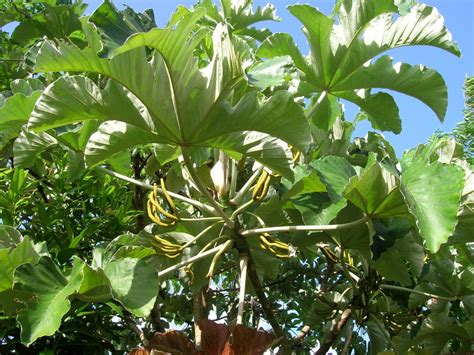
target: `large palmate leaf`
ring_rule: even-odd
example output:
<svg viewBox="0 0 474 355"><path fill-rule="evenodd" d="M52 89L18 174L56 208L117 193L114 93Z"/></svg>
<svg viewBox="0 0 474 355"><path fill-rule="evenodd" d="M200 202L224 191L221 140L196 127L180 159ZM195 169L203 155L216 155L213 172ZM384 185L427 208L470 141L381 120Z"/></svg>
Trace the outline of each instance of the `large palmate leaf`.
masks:
<svg viewBox="0 0 474 355"><path fill-rule="evenodd" d="M62 318L70 309L70 305L69 297L79 289L83 275L82 270L83 265L78 261L74 263L74 266L69 277L65 277L61 271L51 258L47 257L42 257L36 265L30 264L26 264L18 267L15 273L15 289L20 291L29 292L32 296L25 309L19 312L17 319L21 326L21 339L24 344L29 345L40 337L54 334L59 328Z"/></svg>
<svg viewBox="0 0 474 355"><path fill-rule="evenodd" d="M272 169L287 176L291 176L290 166L291 157L280 140L288 142L298 149L305 151L309 143L309 132L307 122L299 105L294 102L290 94L282 91L267 99L255 91L237 95L236 88L242 88L243 71L235 54L225 26L217 26L213 37L215 54L208 67L199 69L192 53L201 38L198 32L190 39L190 33L195 23L203 14L203 9L184 15L175 28L154 29L146 33L135 34L114 51L111 59L100 58L90 49L81 50L73 45L64 44L58 47L48 42L43 46L38 56L36 71L88 71L102 74L113 79L105 89L100 89L89 79L77 77L61 78L49 87L36 106L29 124L31 129L42 130L88 119L117 120L127 123L127 132L137 128L150 131L140 143L169 143L179 146L209 146L250 155L267 165ZM102 159L124 147L137 144L135 140L128 142L122 125L115 125L118 131L113 131L114 125L102 127L103 137L94 136L95 141L107 142L109 136L121 136L120 147L109 141L109 146L101 145L101 154L97 153L95 142L87 151ZM147 60L144 45L157 49L152 60ZM93 157L90 162L99 160Z"/></svg>
<svg viewBox="0 0 474 355"><path fill-rule="evenodd" d="M374 63L369 63L372 58L392 48L413 45L428 45L438 47L459 56L459 50L455 44L451 42L451 36L443 24L443 19L434 8L421 4L414 6L409 12L401 14L395 20L393 14L400 10L395 0L345 0L340 2L336 12L339 24L332 17L328 17L309 5L294 5L289 7L289 11L302 22L311 52L307 59L302 57L291 38L283 34L276 34L266 39L257 52L260 57L272 58L284 55L292 56L295 66L303 73L306 93L308 89L315 93L322 93L321 100L317 100L307 114L319 128L328 129L328 120L315 115L325 96L329 94L352 101L365 111L375 128L399 133L401 128L397 107L391 96L385 93L370 94L370 88L382 88L400 92L414 97L428 105L443 121L447 105L447 89L441 76L433 70L422 67L399 63L393 65L390 57L382 57ZM376 110L383 100L387 111ZM358 94L358 89L365 89L364 95Z"/></svg>
<svg viewBox="0 0 474 355"><path fill-rule="evenodd" d="M407 159L402 160L401 190L407 202L410 211L415 217L417 221L417 226L420 234L426 242L426 247L433 252L437 252L441 244L445 243L454 232L457 221L457 215L460 204L461 195L464 184L464 173L458 166L445 164L436 161L429 164L423 156L419 156L411 160L410 154L406 154Z"/></svg>

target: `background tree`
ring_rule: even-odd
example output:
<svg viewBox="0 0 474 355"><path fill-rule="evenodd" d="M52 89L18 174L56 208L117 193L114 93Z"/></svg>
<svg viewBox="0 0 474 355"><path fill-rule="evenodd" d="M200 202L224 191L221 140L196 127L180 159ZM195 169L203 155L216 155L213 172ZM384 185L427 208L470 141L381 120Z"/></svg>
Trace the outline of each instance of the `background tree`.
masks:
<svg viewBox="0 0 474 355"><path fill-rule="evenodd" d="M138 346L169 351L221 353L229 349L241 354L249 347L259 353L268 348L285 353L327 352L331 347L339 353L422 352L469 352L472 346L474 285L472 248L473 212L473 175L462 148L450 137L438 137L398 157L379 131L402 131L397 104L387 90L402 92L423 101L442 121L448 104L445 82L435 70L394 61L381 53L401 46L428 45L460 55L436 9L412 1L340 0L329 17L308 5L290 5L290 13L301 21L311 49L309 56L302 55L289 35L259 29L258 22L277 19L274 7L254 8L252 2L222 1L220 6L205 0L190 8L178 7L165 28L156 28L153 11L118 10L107 0L90 16L84 16L82 3L55 1L3 5L3 21L20 21L11 35L2 33L4 69L0 115L2 163L0 201L0 333L5 351L124 352ZM356 125L367 118L375 129L363 137L352 137ZM346 117L341 100L350 100L362 109L355 118ZM163 332L180 325L182 332Z"/></svg>

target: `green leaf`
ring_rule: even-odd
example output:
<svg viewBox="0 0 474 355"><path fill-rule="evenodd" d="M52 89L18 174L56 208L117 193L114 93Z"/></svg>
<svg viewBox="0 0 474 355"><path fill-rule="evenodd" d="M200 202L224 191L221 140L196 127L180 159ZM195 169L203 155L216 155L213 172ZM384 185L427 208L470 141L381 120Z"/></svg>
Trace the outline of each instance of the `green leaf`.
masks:
<svg viewBox="0 0 474 355"><path fill-rule="evenodd" d="M250 84L257 87L262 90L264 90L269 87L278 86L282 85L290 81L294 75L294 70L291 65L292 61L290 56L283 56L281 57L277 57L258 63L247 70L247 77Z"/></svg>
<svg viewBox="0 0 474 355"><path fill-rule="evenodd" d="M373 63L367 66L363 66L351 75L340 82L333 87L333 91L342 91L373 88L381 88L393 90L411 96L420 100L432 109L437 115L442 122L446 112L448 101L447 87L441 75L434 70L426 68L422 65L412 66L405 63L397 63L394 65L391 57L387 56L383 56Z"/></svg>
<svg viewBox="0 0 474 355"><path fill-rule="evenodd" d="M270 57L277 55L291 55L297 68L303 72L302 78L305 89L319 94L323 92L354 102L366 112L375 128L399 133L401 128L397 107L392 97L384 93L370 94L371 88L386 88L404 93L419 99L433 109L441 120L444 116L446 108L446 89L442 78L434 71L402 64L393 66L389 57L383 57L374 63L364 67L371 59L390 49L403 46L422 45L431 45L460 56L459 48L451 40L451 35L444 26L443 19L434 8L421 4L414 6L409 13L395 17L392 15L400 10L394 0L355 0L353 1L342 1L336 5L335 9L339 24L335 24L335 19L324 15L310 5L294 5L289 7L289 11L302 22L310 49L309 64L304 61L293 43L283 36L271 37L259 48L259 55ZM328 130L329 116L324 119L320 117L318 121L324 123L320 127ZM310 112L320 109L313 104L310 108ZM328 110L323 108L320 113L323 114ZM357 91L364 88L366 93Z"/></svg>
<svg viewBox="0 0 474 355"><path fill-rule="evenodd" d="M26 79L17 79L13 81L10 85L13 93L20 93L26 96L30 96L36 91L43 91L45 87L41 80L34 78L28 78Z"/></svg>
<svg viewBox="0 0 474 355"><path fill-rule="evenodd" d="M267 58L271 59L281 57L289 56L293 61L296 67L303 72L308 72L307 64L305 58L301 54L298 48L293 39L289 34L283 33L275 33L267 38L260 46L257 51L257 55L262 58Z"/></svg>
<svg viewBox="0 0 474 355"><path fill-rule="evenodd" d="M25 237L14 247L4 249L0 249L0 292L11 288L13 284L13 278L15 270L18 266L29 263L34 264L39 260L40 256L32 243L28 237ZM12 235L15 239L19 236L14 236L13 231L6 226L2 226L3 232L0 232L0 237L3 243L11 244L12 240Z"/></svg>
<svg viewBox="0 0 474 355"><path fill-rule="evenodd" d="M289 12L299 20L304 26L304 32L307 38L311 50L310 57L311 63L310 72L305 72L312 84L322 88L327 87L330 81L330 75L333 71L332 50L330 41L331 35L333 29L334 19L328 17L313 7L308 5L293 5L288 7Z"/></svg>
<svg viewBox="0 0 474 355"><path fill-rule="evenodd" d="M309 169L304 166L296 166L294 171L295 175L295 183L291 185L287 180L286 184L291 186L288 191L284 193L284 195L280 198L283 200L296 196L314 192L326 192L326 186L321 180L317 172L313 169ZM283 183L285 184L285 180Z"/></svg>
<svg viewBox="0 0 474 355"><path fill-rule="evenodd" d="M149 129L171 144L193 146L209 146L250 155L280 173L291 177L289 167L291 160L282 148L282 144L270 136L287 142L304 152L308 148L310 140L308 124L300 107L286 91L278 92L268 100L253 91L233 100L236 104L231 106L227 100L230 93L241 80L242 73L227 32L223 26L217 27L214 36L215 55L208 67L198 71L196 62L192 56L194 47L198 44L200 36L196 34L190 41L186 35L203 13L198 10L182 17L175 29L154 29L148 32L134 35L115 51L115 56L110 60L99 58L89 49L80 50L73 46L64 44L57 48L48 43L43 46L37 61L36 71L89 71L103 74L114 79L133 93L145 107L140 112L144 115L147 110L152 119L146 121ZM64 101L40 106L44 112L35 112L29 124L36 130L66 124L66 119L54 117L54 105L64 106ZM90 87L71 91L78 98L91 96L87 93L93 88L92 84L84 83ZM156 49L154 59L149 63L143 50L143 44ZM137 124L120 116L127 116L123 110L112 117L134 125ZM118 100L111 100L104 106L113 108ZM292 115L292 124L288 125L287 116ZM83 119L79 114L70 121ZM147 78L137 83L136 77ZM157 106L156 101L157 96L161 98ZM78 112L91 110L81 108ZM64 93L58 86L58 93ZM98 96L94 91L93 98ZM246 140L250 134L252 139Z"/></svg>
<svg viewBox="0 0 474 355"><path fill-rule="evenodd" d="M110 119L120 120L144 129L152 128L153 124L149 120L146 110L140 102L123 87L114 81L109 81L105 89L101 90L93 81L83 76L64 76L60 78L47 88L37 102L28 124L31 129L38 131L57 127L87 120L97 120L104 121Z"/></svg>
<svg viewBox="0 0 474 355"><path fill-rule="evenodd" d="M397 134L401 132L401 120L399 114L399 109L392 96L383 92L372 94L367 90L361 90L354 92L348 91L335 93L335 95L352 102L359 106L367 115L368 118L374 128L383 131L390 131Z"/></svg>
<svg viewBox="0 0 474 355"><path fill-rule="evenodd" d="M44 132L35 133L25 130L23 130L13 144L14 163L16 168L25 168L30 167L34 164L36 159L45 151L52 147L56 146L58 143L54 137Z"/></svg>
<svg viewBox="0 0 474 355"><path fill-rule="evenodd" d="M405 264L404 259L400 253L394 248L390 248L382 254L378 259L374 261L375 268L382 276L389 280L397 282L405 286L411 286L411 280L409 272L408 272Z"/></svg>
<svg viewBox="0 0 474 355"><path fill-rule="evenodd" d="M142 13L137 13L127 5L124 11L118 11L112 2L108 1L104 1L94 12L89 19L99 30L104 44L104 50L105 54L110 53L125 42L130 36L138 32L146 32L156 27L153 10L150 9L146 10Z"/></svg>
<svg viewBox="0 0 474 355"><path fill-rule="evenodd" d="M379 354L387 348L389 344L390 334L387 330L382 322L377 318L373 315L371 315L370 320L366 323L367 327L368 334L370 338L369 349L369 354Z"/></svg>
<svg viewBox="0 0 474 355"><path fill-rule="evenodd" d="M51 39L65 39L73 32L81 28L79 17L88 5L79 2L71 5L57 5L53 6L46 3L43 4L44 10L32 16L21 22L15 29L12 34L12 39L16 42L22 44L26 44L35 38L41 38L45 36Z"/></svg>
<svg viewBox="0 0 474 355"><path fill-rule="evenodd" d="M236 2L231 0L223 0L221 3L225 18L228 19L233 28L237 30L246 28L257 23L264 21L279 21L279 19L276 15L276 8L271 4L266 4L263 8L259 6L253 11L253 1Z"/></svg>
<svg viewBox="0 0 474 355"><path fill-rule="evenodd" d="M346 37L350 42L349 47L345 42L340 43L335 60L337 64L337 70L333 75L331 83L335 85L359 68L370 59L392 48L416 45L427 45L437 47L459 56L460 52L456 44L452 42L452 36L444 25L444 19L435 8L422 4L418 4L412 8L408 14L398 17L394 22L392 14L387 13L371 18L361 36L358 31ZM375 0L360 0L365 4L374 4ZM348 28L343 27L343 33L349 33ZM346 21L343 17L339 17L341 22Z"/></svg>
<svg viewBox="0 0 474 355"><path fill-rule="evenodd" d="M28 292L34 295L33 299L27 304L27 308L18 313L17 319L21 326L21 342L28 346L41 336L49 336L54 334L59 328L62 318L69 310L71 305L69 299L79 288L83 277L82 272L83 265L79 262L75 262L70 275L67 279L51 258L47 257L42 257L36 265L26 264L18 267L15 273L15 289Z"/></svg>
<svg viewBox="0 0 474 355"><path fill-rule="evenodd" d="M342 113L341 106L339 102L335 96L328 94L323 97L321 101L319 100L320 96L315 96L313 100L319 101L316 111L309 107L307 112L307 116L315 126L327 132L332 128L338 117L340 117ZM316 107L313 104L312 107Z"/></svg>
<svg viewBox="0 0 474 355"><path fill-rule="evenodd" d="M112 156L116 153L120 152L127 148L137 145L141 145L149 143L159 142L161 140L159 136L148 130L145 130L133 125L118 121L106 121L100 125L98 131L91 136L85 150L86 162L89 165L93 165Z"/></svg>
<svg viewBox="0 0 474 355"><path fill-rule="evenodd" d="M400 192L398 179L381 166L379 163L375 163L364 170L361 176L352 178L344 192L344 196L355 205L367 214L372 216L387 217L404 216L408 214L407 207L402 194Z"/></svg>
<svg viewBox="0 0 474 355"><path fill-rule="evenodd" d="M355 170L349 162L345 158L333 156L328 156L310 163L316 170L321 178L321 181L325 183L330 196L333 201L336 201L342 198L342 194L349 182L350 178L356 174Z"/></svg>
<svg viewBox="0 0 474 355"><path fill-rule="evenodd" d="M440 246L447 241L454 232L457 220L457 214L460 204L461 194L464 184L464 174L461 168L453 165L442 164L436 161L429 164L422 157L418 157L409 164L405 164L402 158L401 192L404 196L409 208L410 212L416 219L416 223L420 234L426 243L426 247L432 252L437 252Z"/></svg>
<svg viewBox="0 0 474 355"><path fill-rule="evenodd" d="M109 279L112 286L113 297L122 303L127 310L139 317L147 317L153 307L159 289L158 270L155 258L140 259L125 258L110 262L105 267L105 273Z"/></svg>
<svg viewBox="0 0 474 355"><path fill-rule="evenodd" d="M23 237L20 232L16 229L10 226L4 225L0 225L0 250L3 249L10 248L14 248L19 244L20 244L23 239Z"/></svg>
<svg viewBox="0 0 474 355"><path fill-rule="evenodd" d="M111 288L110 282L104 271L100 268L95 269L84 263L83 272L83 278L79 288L77 292L77 297L82 300L86 302L104 302L112 297Z"/></svg>
<svg viewBox="0 0 474 355"><path fill-rule="evenodd" d="M423 323L419 332L413 342L423 344L428 351L433 354L438 353L442 353L445 349L445 347L451 339L464 340L468 341L469 337L465 329L453 322L446 314L431 314Z"/></svg>
<svg viewBox="0 0 474 355"><path fill-rule="evenodd" d="M16 93L5 101L4 105L0 107L0 125L14 121L25 123L29 118L33 110L35 104L38 98L41 94L41 91L34 91L31 95L27 96L21 93Z"/></svg>

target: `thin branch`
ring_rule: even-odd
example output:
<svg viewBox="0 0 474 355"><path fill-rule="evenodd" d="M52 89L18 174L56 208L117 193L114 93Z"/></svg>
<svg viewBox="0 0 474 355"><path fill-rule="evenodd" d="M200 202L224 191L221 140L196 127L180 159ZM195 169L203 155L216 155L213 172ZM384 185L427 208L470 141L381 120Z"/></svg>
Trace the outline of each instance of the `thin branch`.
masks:
<svg viewBox="0 0 474 355"><path fill-rule="evenodd" d="M222 247L223 246L219 245L218 246L204 252L181 262L161 271L158 273L158 277L163 277L190 264L194 262L205 258L218 252Z"/></svg>
<svg viewBox="0 0 474 355"><path fill-rule="evenodd" d="M297 344L301 343L305 336L310 332L311 328L309 325L304 325L296 337L294 338L294 342Z"/></svg>
<svg viewBox="0 0 474 355"><path fill-rule="evenodd" d="M230 186L229 197L232 198L234 197L236 193L237 181L238 176L237 163L232 159L230 159L231 173L231 181Z"/></svg>
<svg viewBox="0 0 474 355"><path fill-rule="evenodd" d="M274 312L267 298L263 289L260 281L258 277L255 264L252 258L250 253L248 253L248 264L247 273L248 277L257 296L259 300L265 315L268 321L272 327L274 332L277 339L281 339L280 343L284 354L291 354L291 347L289 342L286 336L275 317Z"/></svg>
<svg viewBox="0 0 474 355"><path fill-rule="evenodd" d="M213 221L222 221L223 223L223 219L220 217L204 217L202 218L180 218L180 221L194 222L198 221L202 222Z"/></svg>
<svg viewBox="0 0 474 355"><path fill-rule="evenodd" d="M237 216L243 211L255 202L252 199L248 201L247 202L240 206L232 213L231 218L233 221L236 216Z"/></svg>
<svg viewBox="0 0 474 355"><path fill-rule="evenodd" d="M153 186L142 182L132 178L110 170L102 167L96 167L96 171L97 170L117 178L131 183L149 190L153 190ZM176 199L189 204L214 215L217 216L217 212L213 208L206 205L200 202L186 197L179 194L168 191L168 194L172 197ZM158 187L158 191L162 194L162 189Z"/></svg>
<svg viewBox="0 0 474 355"><path fill-rule="evenodd" d="M347 336L343 349L341 353L341 355L345 355L349 353L348 352L352 339L353 333L353 327L350 327L348 331L349 333Z"/></svg>
<svg viewBox="0 0 474 355"><path fill-rule="evenodd" d="M338 337L340 333L344 327L347 323L351 316L352 310L347 308L342 314L340 320L336 324L331 331L325 338L323 342L320 347L314 355L321 355L325 354L329 351L331 347Z"/></svg>
<svg viewBox="0 0 474 355"><path fill-rule="evenodd" d="M225 223L230 229L234 228L235 224L227 215L222 208L212 196L203 184L196 172L191 161L186 148L182 146L181 148L183 157L184 163L192 179L198 188L199 191L207 198L209 202L214 208L218 215L224 219Z"/></svg>
<svg viewBox="0 0 474 355"><path fill-rule="evenodd" d="M243 315L245 299L246 289L247 270L248 264L248 257L247 255L244 255L240 256L240 284L239 301L237 318L236 325L243 324Z"/></svg>
<svg viewBox="0 0 474 355"><path fill-rule="evenodd" d="M455 297L449 297L441 296L421 291L413 289L398 286L392 285L383 284L379 286L381 287L379 288L386 289L400 291L412 293L424 296L429 298L433 298L441 300L449 301L453 302L457 300L457 298Z"/></svg>
<svg viewBox="0 0 474 355"><path fill-rule="evenodd" d="M195 237L182 246L181 245L181 249L185 249L186 248L194 243L200 238L217 225L221 223L223 223L223 221L219 221L212 224L203 230Z"/></svg>
<svg viewBox="0 0 474 355"><path fill-rule="evenodd" d="M202 304L202 295L200 290L199 292L193 295L193 308L194 318L195 344L196 350L201 351L203 350L203 345L204 347L203 340L202 331L199 325L203 319Z"/></svg>
<svg viewBox="0 0 474 355"><path fill-rule="evenodd" d="M144 333L138 326L137 324L128 313L124 313L124 320L133 332L135 332L139 337L141 341L145 347L149 345L149 342Z"/></svg>
<svg viewBox="0 0 474 355"><path fill-rule="evenodd" d="M240 231L240 236L245 236L257 234L277 232L309 231L308 232L315 231L330 231L341 230L351 228L367 222L370 218L366 216L356 221L347 223L330 225L304 225L286 226L282 226L262 228L244 230Z"/></svg>
<svg viewBox="0 0 474 355"><path fill-rule="evenodd" d="M244 185L237 193L234 198L230 200L230 203L234 205L239 205L242 199L247 193L250 189L252 185L257 179L261 173L264 167L260 167L262 168L257 169L254 173L247 181Z"/></svg>

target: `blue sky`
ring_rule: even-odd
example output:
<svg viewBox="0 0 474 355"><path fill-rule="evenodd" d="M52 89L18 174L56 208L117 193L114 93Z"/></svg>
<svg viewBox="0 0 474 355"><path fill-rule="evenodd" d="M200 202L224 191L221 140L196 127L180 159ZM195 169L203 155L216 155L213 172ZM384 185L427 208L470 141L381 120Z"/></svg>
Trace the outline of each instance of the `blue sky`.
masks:
<svg viewBox="0 0 474 355"><path fill-rule="evenodd" d="M423 64L440 72L445 79L449 90L449 101L448 110L444 123L440 123L434 113L426 106L415 99L396 93L392 93L398 103L403 123L402 133L398 135L388 133L384 134L394 146L399 156L403 151L426 141L435 130L450 131L455 124L463 119L464 98L462 88L465 77L474 75L474 0L425 0L426 4L436 7L445 18L445 23L462 51L462 57L458 58L448 53L438 49L424 46L398 49L388 53L397 61L402 61L411 64ZM271 2L276 6L281 22L267 22L265 26L276 32L286 32L292 35L305 55L308 51L308 47L301 29L300 23L287 12L286 6L298 1L275 0ZM160 27L165 25L168 18L178 5L191 6L196 0L180 0L176 1L164 0L118 0L112 0L120 9L123 4L129 5L137 11L142 11L147 8L153 8ZM335 0L318 0L305 2L317 7L326 14L331 12ZM90 5L85 13L90 13L101 4L101 0L83 0ZM363 136L370 128L369 123L362 123L356 132L357 136ZM351 120L356 110L348 104L346 118ZM256 5L264 6L269 1L255 0Z"/></svg>

